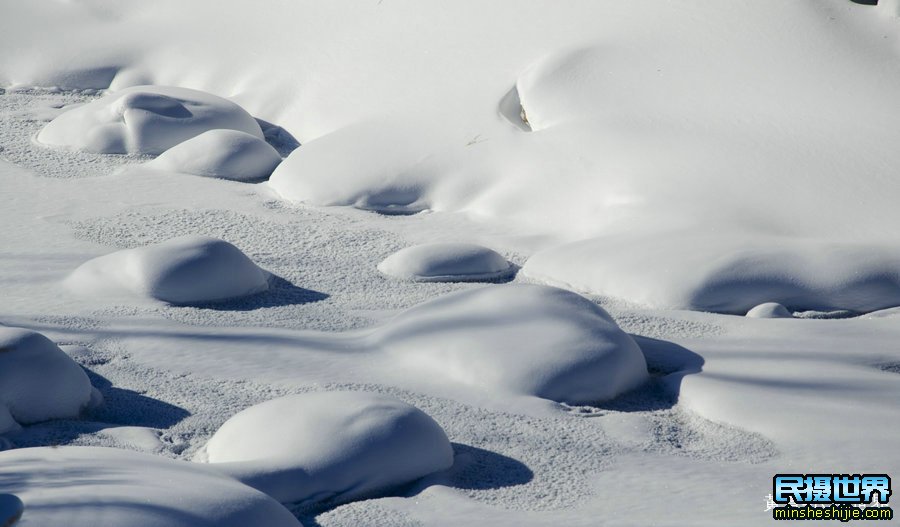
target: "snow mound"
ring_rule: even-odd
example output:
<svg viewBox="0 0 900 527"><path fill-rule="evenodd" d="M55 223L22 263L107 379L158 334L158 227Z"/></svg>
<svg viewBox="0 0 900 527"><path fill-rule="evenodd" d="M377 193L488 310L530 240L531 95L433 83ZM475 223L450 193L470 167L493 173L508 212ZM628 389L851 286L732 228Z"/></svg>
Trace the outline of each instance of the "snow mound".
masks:
<svg viewBox="0 0 900 527"><path fill-rule="evenodd" d="M430 243L405 248L386 258L377 268L383 273L398 278L417 281L450 282L491 280L507 276L511 271L511 265L502 255L486 247L469 243Z"/></svg>
<svg viewBox="0 0 900 527"><path fill-rule="evenodd" d="M761 304L753 308L746 313L746 317L753 318L793 318L793 314L781 304L774 302L770 302Z"/></svg>
<svg viewBox="0 0 900 527"><path fill-rule="evenodd" d="M586 48L573 51L546 56L530 66L518 79L515 89L519 99L521 108L520 118L533 130L542 130L561 123L593 116L594 112L602 111L601 105L597 103L598 97L598 84L605 67L608 63L608 59L600 48Z"/></svg>
<svg viewBox="0 0 900 527"><path fill-rule="evenodd" d="M0 453L0 492L14 492L25 504L23 525L64 525L71 527L243 527L249 526L296 527L301 525L288 510L269 496L200 465L117 449L93 447L42 447L13 450Z"/></svg>
<svg viewBox="0 0 900 527"><path fill-rule="evenodd" d="M492 286L450 294L409 309L371 334L371 343L394 356L399 368L491 390L498 390L572 403L591 403L610 399L643 383L648 375L643 354L632 338L620 329L603 309L579 295L565 290L540 285L513 284L501 286Z"/></svg>
<svg viewBox="0 0 900 527"><path fill-rule="evenodd" d="M0 433L17 429L19 425L55 419L74 418L90 403L93 389L89 380L82 368L45 336L26 329L0 326Z"/></svg>
<svg viewBox="0 0 900 527"><path fill-rule="evenodd" d="M190 235L171 239L156 245L119 251L93 259L79 266L66 280L66 285L76 293L97 296L142 296L177 304L212 302L251 295L268 289L268 273L258 267L236 247L220 239Z"/></svg>
<svg viewBox="0 0 900 527"><path fill-rule="evenodd" d="M11 494L0 494L0 524L4 527L13 527L21 517L24 510L24 505L20 499L16 496Z"/></svg>
<svg viewBox="0 0 900 527"><path fill-rule="evenodd" d="M442 428L425 413L393 397L365 392L316 392L278 398L249 408L237 414L222 425L195 459L216 464L224 471L284 502L312 502L330 499L347 500L407 483L429 474L449 468L453 462L453 450Z"/></svg>
<svg viewBox="0 0 900 527"><path fill-rule="evenodd" d="M840 242L745 235L729 236L663 232L649 235L617 236L594 238L541 251L530 258L523 267L522 275L580 291L622 298L656 308L688 309L741 314L764 302L777 302L794 311L816 310L823 311L845 310L863 312L900 305L900 248L888 245Z"/></svg>
<svg viewBox="0 0 900 527"><path fill-rule="evenodd" d="M263 140L253 135L241 131L226 129L210 130L168 149L157 158L147 163L148 167L175 172L240 181L256 181L267 178L281 161L281 157L275 149Z"/></svg>
<svg viewBox="0 0 900 527"><path fill-rule="evenodd" d="M176 145L209 130L222 128L242 131L262 139L263 133L254 118L240 107L232 102L205 92L183 88L163 86L134 86L111 94L92 102L65 112L45 126L36 139L43 144L106 154L159 154Z"/></svg>
<svg viewBox="0 0 900 527"><path fill-rule="evenodd" d="M417 212L429 207L423 203L427 179L410 169L420 157L426 155L426 136L431 135L404 125L384 125L377 127L365 123L344 128L309 142L294 151L276 168L268 183L284 199L326 206L337 205L352 205L359 208L387 212Z"/></svg>

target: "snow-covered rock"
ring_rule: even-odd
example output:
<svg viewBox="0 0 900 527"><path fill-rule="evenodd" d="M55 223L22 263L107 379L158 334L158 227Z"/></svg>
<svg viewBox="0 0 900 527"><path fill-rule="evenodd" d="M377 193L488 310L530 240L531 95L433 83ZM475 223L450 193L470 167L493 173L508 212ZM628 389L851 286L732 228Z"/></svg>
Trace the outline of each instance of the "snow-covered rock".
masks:
<svg viewBox="0 0 900 527"><path fill-rule="evenodd" d="M576 119L584 119L603 106L597 103L596 74L602 70L605 58L604 50L599 48L583 48L574 51L551 55L543 58L533 64L520 75L515 88L521 107L521 119L529 125L532 130L546 129L553 125Z"/></svg>
<svg viewBox="0 0 900 527"><path fill-rule="evenodd" d="M280 196L288 200L326 206L335 205L350 205L364 209L397 213L417 212L430 206L426 201L426 188L422 174L410 169L420 157L424 157L429 132L407 126L400 126L360 124L343 128L307 143L292 152L275 170L268 183Z"/></svg>
<svg viewBox="0 0 900 527"><path fill-rule="evenodd" d="M746 313L746 317L753 318L792 318L793 314L786 308L782 305L776 302L768 302L755 306Z"/></svg>
<svg viewBox="0 0 900 527"><path fill-rule="evenodd" d="M661 232L647 235L640 234L599 237L547 249L531 256L520 273L531 278L585 292L621 298L651 307L685 309L741 314L764 302L777 302L794 311L812 310L823 311L845 310L864 312L900 305L900 247L889 244L873 244L797 239L745 234L739 236Z"/></svg>
<svg viewBox="0 0 900 527"><path fill-rule="evenodd" d="M347 500L407 483L429 474L449 468L453 462L453 450L443 429L424 412L393 397L365 392L317 392L278 398L249 408L235 415L222 425L195 459L212 463L222 470L284 502L313 502L328 499Z"/></svg>
<svg viewBox="0 0 900 527"><path fill-rule="evenodd" d="M91 402L93 388L83 369L44 335L26 329L0 326L0 433L17 429L19 425L55 419L74 418Z"/></svg>
<svg viewBox="0 0 900 527"><path fill-rule="evenodd" d="M44 127L37 137L38 141L44 144L106 154L158 154L186 140L212 129L231 129L245 132L261 139L264 135L254 118L235 103L205 92L185 88L164 86L134 86L111 94L63 113Z"/></svg>
<svg viewBox="0 0 900 527"><path fill-rule="evenodd" d="M228 129L217 129L208 131L172 147L164 152L157 158L147 163L148 167L187 174L239 181L256 181L267 178L281 161L281 157L276 150L265 141L249 133Z"/></svg>
<svg viewBox="0 0 900 527"><path fill-rule="evenodd" d="M604 310L580 295L561 289L539 285L511 284L493 286L453 293L413 307L371 333L368 341L393 356L398 368L491 390L497 390L572 403L587 403L608 400L643 383L648 375L644 356L632 338L620 329Z"/></svg>
<svg viewBox="0 0 900 527"><path fill-rule="evenodd" d="M171 239L159 244L138 248L122 250L90 260L77 268L66 280L66 286L79 294L99 296L142 296L177 304L212 302L246 296L267 290L269 274L257 266L236 247L220 239L190 235Z"/></svg>
<svg viewBox="0 0 900 527"><path fill-rule="evenodd" d="M405 248L388 257L377 266L382 273L398 278L417 281L447 282L491 280L507 276L511 271L510 263L500 254L488 248L476 244L466 243L430 243Z"/></svg>
<svg viewBox="0 0 900 527"><path fill-rule="evenodd" d="M283 506L270 497L201 465L118 449L91 447L42 447L12 450L0 453L0 492L16 494L24 503L23 525L82 527L241 527L253 526L278 527L298 527L301 523Z"/></svg>
<svg viewBox="0 0 900 527"><path fill-rule="evenodd" d="M11 494L0 494L0 526L7 527L13 527L21 517L24 510L24 505L20 499L16 496Z"/></svg>

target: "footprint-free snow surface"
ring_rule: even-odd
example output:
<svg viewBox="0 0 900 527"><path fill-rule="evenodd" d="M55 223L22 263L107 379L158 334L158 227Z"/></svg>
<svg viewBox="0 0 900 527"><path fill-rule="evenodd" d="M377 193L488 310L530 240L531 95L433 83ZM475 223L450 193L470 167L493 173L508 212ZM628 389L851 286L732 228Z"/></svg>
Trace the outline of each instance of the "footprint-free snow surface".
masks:
<svg viewBox="0 0 900 527"><path fill-rule="evenodd" d="M0 2L0 336L0 524L22 512L21 525L171 525L456 526L760 526L772 520L765 501L777 473L900 473L896 449L900 426L900 177L900 3L839 0L453 1L156 1L152 2Z"/></svg>
<svg viewBox="0 0 900 527"><path fill-rule="evenodd" d="M176 145L209 130L220 129L232 129L251 134L260 139L264 136L259 126L247 112L232 102L200 91L168 86L137 86L125 89L64 113L51 121L37 136L38 141L47 145L108 154L159 154Z"/></svg>
<svg viewBox="0 0 900 527"><path fill-rule="evenodd" d="M647 380L647 368L644 356L632 338L618 327L603 309L575 293L546 286L519 284L492 286L450 294L415 307L401 314L370 335L369 342L393 356L398 368L402 368L412 375L422 375L436 380L445 379L464 384L571 403L588 403L605 401L639 386Z"/></svg>
<svg viewBox="0 0 900 527"><path fill-rule="evenodd" d="M46 337L36 332L25 329L0 326L0 433L16 429L19 425L64 418L74 418L90 403L93 389L87 376L78 364Z"/></svg>
<svg viewBox="0 0 900 527"><path fill-rule="evenodd" d="M276 149L257 136L236 130L224 129L213 129L196 136L165 151L158 157L148 163L149 167L174 172L239 181L252 182L267 178L282 160Z"/></svg>
<svg viewBox="0 0 900 527"><path fill-rule="evenodd" d="M511 272L511 265L502 255L488 248L470 243L430 243L405 248L390 256L378 265L378 269L385 274L402 279L418 281L485 281L494 280L508 276Z"/></svg>
<svg viewBox="0 0 900 527"><path fill-rule="evenodd" d="M212 302L246 296L265 291L268 287L269 274L258 267L234 245L219 239L199 236L182 236L151 246L123 250L90 260L75 269L65 282L69 289L82 295L123 297L130 295L150 298L176 304Z"/></svg>
<svg viewBox="0 0 900 527"><path fill-rule="evenodd" d="M278 398L244 410L226 421L197 456L200 461L208 461L217 469L261 490L283 502L345 501L409 483L429 474L450 468L453 463L453 450L445 433L435 421L420 410L393 397L373 393L336 391L302 394Z"/></svg>
<svg viewBox="0 0 900 527"><path fill-rule="evenodd" d="M0 453L0 492L14 492L25 504L22 525L65 525L75 527L244 527L251 525L278 527L297 527L301 524L273 498L212 471L199 469L188 463L116 449L95 447L45 447L14 450Z"/></svg>

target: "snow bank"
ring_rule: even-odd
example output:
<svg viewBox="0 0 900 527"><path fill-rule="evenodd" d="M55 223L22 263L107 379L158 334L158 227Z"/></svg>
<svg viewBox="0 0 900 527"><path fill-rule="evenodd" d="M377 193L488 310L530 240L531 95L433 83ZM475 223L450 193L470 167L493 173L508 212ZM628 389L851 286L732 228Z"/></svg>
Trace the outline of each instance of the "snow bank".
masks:
<svg viewBox="0 0 900 527"><path fill-rule="evenodd" d="M377 266L382 273L401 279L420 281L446 282L491 280L507 276L511 271L511 265L505 258L495 251L476 244L466 243L430 243L405 248L388 257Z"/></svg>
<svg viewBox="0 0 900 527"><path fill-rule="evenodd" d="M80 366L43 335L26 329L0 326L0 433L16 429L19 425L55 419L76 418L82 409L90 403L93 389L87 376Z"/></svg>
<svg viewBox="0 0 900 527"><path fill-rule="evenodd" d="M746 313L746 317L753 318L793 318L793 314L781 304L774 302L770 302L761 304L753 308Z"/></svg>
<svg viewBox="0 0 900 527"><path fill-rule="evenodd" d="M296 527L301 525L281 504L260 492L214 472L201 465L172 460L150 455L109 448L63 446L19 449L0 453L0 492L14 493L25 503L23 525L65 525L69 527L242 527L252 526L281 527Z"/></svg>
<svg viewBox="0 0 900 527"><path fill-rule="evenodd" d="M344 500L391 488L450 467L453 462L453 451L445 433L437 423L420 410L392 397L364 392L317 392L278 398L246 409L225 422L198 455L198 460L216 464L224 471L284 502L311 502L334 498Z"/></svg>
<svg viewBox="0 0 900 527"><path fill-rule="evenodd" d="M646 363L641 350L629 335L622 331L603 309L577 294L557 288L536 285L512 284L501 286L492 286L450 294L412 308L371 333L370 342L394 356L398 367L412 374L419 373L492 390L498 390L573 403L588 403L610 399L641 384L647 377Z"/></svg>
<svg viewBox="0 0 900 527"><path fill-rule="evenodd" d="M119 251L93 259L79 266L66 280L66 285L73 291L85 295L116 296L142 296L177 304L211 302L251 295L268 289L268 273L258 267L236 247L227 242L214 238L190 235L172 239L156 245Z"/></svg>
<svg viewBox="0 0 900 527"><path fill-rule="evenodd" d="M777 302L794 311L814 310L823 311L845 310L864 312L900 305L900 248L875 244L828 242L815 240L752 236L726 236L663 232L658 234L593 238L539 252L527 261L522 271L525 276L581 291L622 298L656 308L690 309L741 314L764 302Z"/></svg>
<svg viewBox="0 0 900 527"><path fill-rule="evenodd" d="M108 95L100 99L65 112L46 125L37 138L39 142L50 145L108 154L159 154L171 147L209 130L222 128L242 131L262 139L263 133L253 117L236 104L208 93L184 88L164 86L135 86Z"/></svg>
<svg viewBox="0 0 900 527"><path fill-rule="evenodd" d="M504 1L474 17L466 6L440 7L441 17L455 31L435 33L434 4L405 5L379 24L370 22L384 10L363 11L343 5L327 11L300 3L292 6L286 20L304 19L303 32L291 21L279 32L247 1L233 4L234 20L218 18L207 28L171 20L170 12L206 13L207 5L162 4L154 15L119 7L123 22L102 28L113 35L139 24L164 28L181 25L171 42L131 40L133 49L169 50L166 60L135 60L134 68L154 77L222 91L246 87L236 96L248 109L289 129L305 144L276 169L270 184L285 199L321 205L350 205L382 211L411 212L427 209L464 212L476 218L508 223L532 235L548 234L568 241L635 228L704 227L711 225L735 232L754 228L787 236L861 236L878 241L897 237L887 226L900 223L900 211L894 202L900 186L891 169L900 163L897 93L900 88L900 71L894 69L900 34L872 8L846 2L809 0L695 5L691 2L589 3L562 10L549 9L544 3ZM518 31L543 19L546 31L522 41ZM516 107L520 101L536 133L523 133ZM32 42L44 70L52 64L43 41ZM243 37L232 43L217 38L223 23ZM258 41L277 42L263 58L255 50ZM197 42L216 42L215 52L210 52ZM303 64L302 74L284 64ZM87 9L70 8L69 18ZM809 61L821 53L830 60ZM402 32L406 39L387 38Z"/></svg>
<svg viewBox="0 0 900 527"><path fill-rule="evenodd" d="M586 119L594 116L603 106L599 99L598 80L607 61L606 53L600 48L585 48L548 55L541 58L525 70L518 78L515 89L521 109L520 119L535 131L544 129L569 121Z"/></svg>
<svg viewBox="0 0 900 527"><path fill-rule="evenodd" d="M181 173L239 181L256 181L267 178L281 161L281 157L275 149L263 140L253 135L241 131L225 129L217 129L208 131L181 143L165 151L157 158L147 163L148 167Z"/></svg>

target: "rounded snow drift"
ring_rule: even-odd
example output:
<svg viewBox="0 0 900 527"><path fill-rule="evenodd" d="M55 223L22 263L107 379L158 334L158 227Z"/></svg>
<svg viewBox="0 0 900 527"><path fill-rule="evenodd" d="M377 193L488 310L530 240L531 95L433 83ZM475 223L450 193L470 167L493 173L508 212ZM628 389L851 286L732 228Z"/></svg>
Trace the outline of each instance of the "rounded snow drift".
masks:
<svg viewBox="0 0 900 527"><path fill-rule="evenodd" d="M429 243L405 248L391 255L378 265L378 270L387 275L407 280L419 281L442 282L477 281L492 280L508 276L512 269L508 261L500 254L488 248L479 245L467 243Z"/></svg>
<svg viewBox="0 0 900 527"><path fill-rule="evenodd" d="M0 327L0 433L17 429L19 424L27 424L54 419L75 418L91 401L93 387L83 369L46 337L36 332L20 328Z"/></svg>
<svg viewBox="0 0 900 527"><path fill-rule="evenodd" d="M20 499L16 496L11 494L0 494L0 524L4 527L11 527L16 524L21 517L24 510L24 505Z"/></svg>
<svg viewBox="0 0 900 527"><path fill-rule="evenodd" d="M93 259L81 265L66 279L66 285L77 293L96 296L143 296L175 304L190 304L221 301L251 295L267 290L269 274L257 266L236 247L220 239L191 235L172 239L156 245L119 251Z"/></svg>
<svg viewBox="0 0 900 527"><path fill-rule="evenodd" d="M610 399L643 383L648 377L645 359L636 342L618 327L604 310L582 296L563 289L539 285L511 284L452 293L409 309L369 335L370 344L394 356L399 368L492 390L498 390L576 404L597 402Z"/></svg>
<svg viewBox="0 0 900 527"><path fill-rule="evenodd" d="M263 140L263 133L254 118L239 106L227 100L205 92L183 88L162 86L134 86L111 94L63 113L46 125L36 138L43 144L105 154L158 154L186 140L212 129L229 129L242 131Z"/></svg>
<svg viewBox="0 0 900 527"><path fill-rule="evenodd" d="M559 284L588 293L619 298L657 309L686 309L743 315L761 303L776 302L797 311L847 311L863 313L900 305L900 248L893 245L748 235L742 236L665 231L654 233L618 235L591 238L546 249L535 254L526 262L520 274L550 284Z"/></svg>
<svg viewBox="0 0 900 527"><path fill-rule="evenodd" d="M433 419L420 410L392 397L364 392L317 392L278 398L246 409L225 422L195 459L214 463L223 471L283 502L315 502L329 499L346 500L394 487L450 467L453 462L453 450L445 433Z"/></svg>
<svg viewBox="0 0 900 527"><path fill-rule="evenodd" d="M288 510L269 496L213 471L202 465L117 449L94 447L42 447L12 450L0 453L0 492L15 493L25 505L24 518L29 525L65 525L69 527L238 527L255 526L280 527L303 527Z"/></svg>
<svg viewBox="0 0 900 527"><path fill-rule="evenodd" d="M768 302L756 306L746 313L746 317L753 318L793 318L793 314L781 304L774 302Z"/></svg>
<svg viewBox="0 0 900 527"><path fill-rule="evenodd" d="M281 157L275 149L266 142L256 136L236 130L217 129L208 131L181 143L165 151L157 158L147 163L148 167L175 172L201 176L248 182L257 181L267 178L281 161Z"/></svg>

